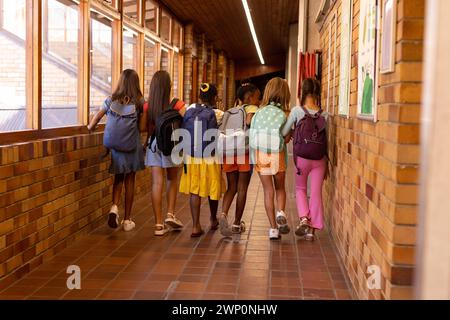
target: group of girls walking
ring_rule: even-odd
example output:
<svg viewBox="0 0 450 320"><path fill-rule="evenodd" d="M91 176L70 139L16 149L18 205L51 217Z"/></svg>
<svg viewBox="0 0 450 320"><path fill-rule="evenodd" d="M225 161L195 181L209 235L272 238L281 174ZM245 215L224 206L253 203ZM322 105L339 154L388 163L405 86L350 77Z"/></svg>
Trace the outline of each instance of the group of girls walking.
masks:
<svg viewBox="0 0 450 320"><path fill-rule="evenodd" d="M171 99L171 79L166 71L158 71L152 79L147 100L142 95L138 74L133 70L124 70L116 89L87 127L91 133L103 117L108 116L105 131L105 146L111 150L110 173L114 175L113 194L113 204L109 213L108 223L111 228L117 228L121 225L124 231L132 231L136 226L131 218L136 172L149 167L152 175L152 205L155 221L154 236L162 236L173 230L181 230L185 226L176 216L176 202L178 192L189 195L190 209L193 223L191 237L200 237L204 232L199 218L202 198L208 198L210 213L210 230L218 230L225 237L245 232L247 226L243 220L249 184L254 171L259 177L263 188L265 209L270 223L269 238L274 240L291 231L286 211L286 172L288 164L288 143L297 136L306 141L301 134L307 131L305 118L312 121L328 118L319 105L320 84L315 80L309 78L303 82L301 106L290 109L291 96L288 84L283 78L273 78L267 85L261 100L261 91L251 83L244 83L237 91L236 107L242 109L245 115L245 128L250 130L249 142L242 157L228 158L224 161L217 161L217 154L205 155L204 151L217 141L204 139L203 132L212 129L220 129L220 121L228 116L218 110L218 90L214 84L205 83L200 86L199 102L188 106L180 100ZM299 221L294 233L308 240L314 240L315 231L323 228L323 209L321 192L327 169L327 155L315 160L293 153L297 172L295 177L297 206ZM159 130L165 119L179 119L180 127L190 132L191 147L184 151L182 165L176 163L161 141ZM121 223L119 217L119 207L122 189L125 189L125 212ZM236 206L234 218L229 223L229 210L236 196ZM201 121L202 134L198 134L193 124ZM311 178L311 193L308 201L307 179ZM143 147L140 137L143 132L147 136ZM163 206L164 184L167 205ZM221 214L219 214L219 202L223 197ZM313 139L318 135L315 131Z"/></svg>

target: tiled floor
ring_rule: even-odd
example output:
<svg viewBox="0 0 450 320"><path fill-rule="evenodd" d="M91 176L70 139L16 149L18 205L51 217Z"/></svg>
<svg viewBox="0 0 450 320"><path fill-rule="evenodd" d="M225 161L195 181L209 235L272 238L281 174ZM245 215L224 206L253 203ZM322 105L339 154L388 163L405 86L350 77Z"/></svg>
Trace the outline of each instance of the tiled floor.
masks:
<svg viewBox="0 0 450 320"><path fill-rule="evenodd" d="M153 237L153 221L149 197L140 199L135 203L137 230L130 233L115 231L102 227L71 246L48 262L0 293L0 299L184 299L351 299L350 294L330 239L326 231L320 233L317 241L309 243L295 237L293 233L283 237L280 242L269 242L268 237L268 222L264 210L262 189L258 177L254 176L251 183L244 219L249 229L237 243L220 237L219 232L207 232L204 237L194 240L190 238L190 215L187 197L183 195L178 196L178 216L188 225L184 231L170 234L162 238ZM66 270L69 265L78 265L81 269L81 290L68 291L66 283L68 276ZM297 223L292 181L288 183L288 201L287 210L290 215L290 221ZM202 215L203 226L208 230L209 214L205 200ZM294 174L289 171L288 180Z"/></svg>

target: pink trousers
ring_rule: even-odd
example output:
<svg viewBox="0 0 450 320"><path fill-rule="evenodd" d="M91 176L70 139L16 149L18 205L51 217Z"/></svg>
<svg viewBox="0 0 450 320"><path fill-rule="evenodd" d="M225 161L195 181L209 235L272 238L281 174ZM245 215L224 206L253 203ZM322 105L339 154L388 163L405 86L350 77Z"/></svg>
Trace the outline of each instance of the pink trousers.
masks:
<svg viewBox="0 0 450 320"><path fill-rule="evenodd" d="M326 171L326 159L318 160L309 160L301 158L297 158L297 166L301 174L296 174L296 200L299 218L308 217L310 220L312 228L322 230L324 225L323 216L322 191L322 187ZM310 183L311 191L309 200L308 202L307 187L308 178L310 178Z"/></svg>

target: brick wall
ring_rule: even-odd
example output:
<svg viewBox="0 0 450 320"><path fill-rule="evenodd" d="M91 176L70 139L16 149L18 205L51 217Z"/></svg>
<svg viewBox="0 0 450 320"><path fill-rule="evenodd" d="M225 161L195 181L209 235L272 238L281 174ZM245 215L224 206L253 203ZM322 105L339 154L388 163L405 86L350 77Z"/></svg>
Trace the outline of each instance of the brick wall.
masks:
<svg viewBox="0 0 450 320"><path fill-rule="evenodd" d="M104 153L102 134L85 135L26 143L18 145L0 147L0 290L62 250L79 237L106 222L106 216L111 205L112 177L108 172L110 158L102 159ZM148 171L138 173L136 195L142 195L150 191L150 176Z"/></svg>
<svg viewBox="0 0 450 320"><path fill-rule="evenodd" d="M349 119L336 115L338 106L338 87L335 97L330 97L332 113L330 129L330 157L332 164L331 175L325 186L325 199L327 219L355 293L361 299L413 299L413 278L415 258L419 156L420 151L419 128L421 94L424 9L424 0L398 0L395 72L379 76L378 119L377 123L357 118L357 78L359 19L359 0L354 0L353 21L350 115ZM339 72L340 24L341 4L338 0L321 28L320 35L324 58L323 71L323 105L326 105L328 84L332 75L328 75L328 55L329 27L333 14L337 13L338 18L336 82L338 86ZM382 275L381 290L368 290L366 285L367 269L371 265L380 265Z"/></svg>

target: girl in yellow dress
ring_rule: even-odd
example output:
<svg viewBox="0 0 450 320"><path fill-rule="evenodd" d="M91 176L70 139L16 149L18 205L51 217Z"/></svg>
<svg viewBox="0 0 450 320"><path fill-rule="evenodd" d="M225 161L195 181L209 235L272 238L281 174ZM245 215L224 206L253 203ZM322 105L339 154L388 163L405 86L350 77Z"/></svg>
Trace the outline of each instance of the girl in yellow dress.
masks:
<svg viewBox="0 0 450 320"><path fill-rule="evenodd" d="M225 184L222 177L221 166L214 153L215 138L208 139L209 136L216 137L218 126L215 111L213 109L217 102L218 92L215 85L205 83L201 85L200 94L200 103L189 106L186 111L183 122L183 128L187 130L190 134L191 142L191 148L185 151L185 163L183 172L180 183L180 193L190 194L190 206L193 223L193 229L191 237L199 237L204 233L200 223L200 216L201 198L209 198L211 230L217 230L219 224L217 218L218 204L223 192L225 191Z"/></svg>

